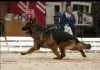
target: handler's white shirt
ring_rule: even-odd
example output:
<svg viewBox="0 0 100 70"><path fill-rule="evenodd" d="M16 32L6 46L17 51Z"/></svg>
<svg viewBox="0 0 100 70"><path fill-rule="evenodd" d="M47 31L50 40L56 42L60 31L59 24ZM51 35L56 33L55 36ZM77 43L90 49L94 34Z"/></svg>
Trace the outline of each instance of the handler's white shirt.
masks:
<svg viewBox="0 0 100 70"><path fill-rule="evenodd" d="M68 24L67 23L64 27L64 32L68 32L69 34L73 35L73 34L72 30ZM65 15L66 13L66 18L69 17L71 17L71 14L68 14L66 11Z"/></svg>

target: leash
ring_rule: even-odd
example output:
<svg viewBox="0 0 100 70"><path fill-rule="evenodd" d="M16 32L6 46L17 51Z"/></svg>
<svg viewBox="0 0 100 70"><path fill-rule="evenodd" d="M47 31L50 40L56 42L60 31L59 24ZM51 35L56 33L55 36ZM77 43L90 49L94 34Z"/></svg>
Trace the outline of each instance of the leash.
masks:
<svg viewBox="0 0 100 70"><path fill-rule="evenodd" d="M44 34L48 31L52 29L57 29L53 27L51 27L47 29L44 33Z"/></svg>
<svg viewBox="0 0 100 70"><path fill-rule="evenodd" d="M90 16L95 16L100 14L100 13L98 13L96 14Z"/></svg>
<svg viewBox="0 0 100 70"><path fill-rule="evenodd" d="M40 40L43 41L43 38L46 32L52 29L56 29L53 27L48 28L45 32L43 32L45 33L40 35ZM50 37L52 35L50 32Z"/></svg>

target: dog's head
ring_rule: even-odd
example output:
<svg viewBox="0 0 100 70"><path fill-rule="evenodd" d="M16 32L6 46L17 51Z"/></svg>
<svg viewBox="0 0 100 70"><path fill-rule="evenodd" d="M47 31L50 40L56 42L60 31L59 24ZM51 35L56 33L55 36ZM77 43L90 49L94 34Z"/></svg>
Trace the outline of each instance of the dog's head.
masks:
<svg viewBox="0 0 100 70"><path fill-rule="evenodd" d="M23 26L21 30L25 31L27 33L25 34L29 34L32 35L30 34L36 35L37 32L43 32L44 28L39 24L37 23L35 17L34 19L30 19L30 21L24 26Z"/></svg>
<svg viewBox="0 0 100 70"><path fill-rule="evenodd" d="M25 31L30 30L30 27L36 23L36 20L34 19L30 19L30 21L24 26L23 26L21 30Z"/></svg>
<svg viewBox="0 0 100 70"><path fill-rule="evenodd" d="M31 33L32 33L32 29L30 28L34 28L34 26L36 23L36 19L30 19L30 20L26 25L21 28L22 31L26 31L26 34Z"/></svg>

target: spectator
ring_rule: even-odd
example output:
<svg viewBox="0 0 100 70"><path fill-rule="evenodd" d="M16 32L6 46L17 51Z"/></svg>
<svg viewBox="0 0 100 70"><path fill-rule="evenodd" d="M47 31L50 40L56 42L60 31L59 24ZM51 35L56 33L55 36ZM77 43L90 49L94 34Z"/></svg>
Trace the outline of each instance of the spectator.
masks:
<svg viewBox="0 0 100 70"><path fill-rule="evenodd" d="M76 36L76 32L75 25L74 25L76 22L74 14L72 14L72 10L73 10L71 6L68 6L66 11L64 11L60 18L60 29L65 31L66 33L66 31L75 36Z"/></svg>

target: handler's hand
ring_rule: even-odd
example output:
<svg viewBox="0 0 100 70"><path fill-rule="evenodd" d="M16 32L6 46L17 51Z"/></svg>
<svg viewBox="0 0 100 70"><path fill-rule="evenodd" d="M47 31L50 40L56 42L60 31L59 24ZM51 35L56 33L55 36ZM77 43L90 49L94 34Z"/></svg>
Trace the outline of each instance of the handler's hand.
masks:
<svg viewBox="0 0 100 70"><path fill-rule="evenodd" d="M67 18L68 19L70 19L69 15Z"/></svg>

